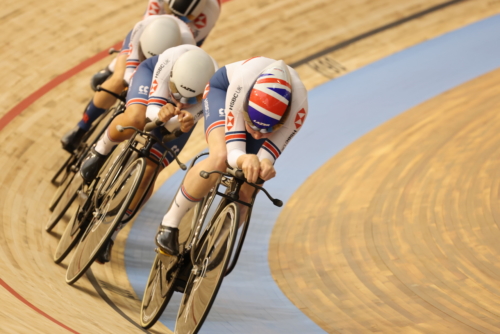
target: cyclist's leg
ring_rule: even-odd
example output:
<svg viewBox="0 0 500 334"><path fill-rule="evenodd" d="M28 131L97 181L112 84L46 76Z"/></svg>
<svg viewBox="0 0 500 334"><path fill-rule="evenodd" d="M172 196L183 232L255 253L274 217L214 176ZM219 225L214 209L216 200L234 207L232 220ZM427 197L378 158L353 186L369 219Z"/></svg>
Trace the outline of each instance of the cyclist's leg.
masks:
<svg viewBox="0 0 500 334"><path fill-rule="evenodd" d="M96 149L100 154L107 155L115 145L133 136L134 130L126 130L120 133L116 128L117 125L126 126L133 126L140 129L144 128L146 121L146 111L148 100L149 86L150 88L154 68L159 57L151 57L140 64L131 82L127 95L127 107L124 113L116 117L109 126L106 134L107 138L101 139L98 143Z"/></svg>
<svg viewBox="0 0 500 334"><path fill-rule="evenodd" d="M209 110L205 110L205 128L209 149L209 156L192 167L188 172L182 185L180 190L174 199L175 205L172 205L162 221L162 225L177 228L185 213L187 212L209 192L218 179L218 175L213 175L206 179L199 176L201 170L210 171L216 170L221 171L226 170L227 151L225 139L225 117L224 113L219 113L220 109L224 110L225 104L226 90L211 87L203 105L205 109L209 105Z"/></svg>

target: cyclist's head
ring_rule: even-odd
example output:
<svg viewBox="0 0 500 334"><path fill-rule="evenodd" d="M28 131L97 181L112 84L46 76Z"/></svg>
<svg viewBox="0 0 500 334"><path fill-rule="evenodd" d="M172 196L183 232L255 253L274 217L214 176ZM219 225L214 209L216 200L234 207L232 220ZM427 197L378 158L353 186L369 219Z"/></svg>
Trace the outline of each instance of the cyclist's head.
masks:
<svg viewBox="0 0 500 334"><path fill-rule="evenodd" d="M215 66L213 58L200 48L197 48L186 52L179 57L173 66L170 77L170 89L174 98L179 102L186 104L194 104L201 102L204 90L205 87L215 72Z"/></svg>
<svg viewBox="0 0 500 334"><path fill-rule="evenodd" d="M165 12L170 13L180 16L186 17L191 20L193 20L200 15L205 7L207 0L164 0Z"/></svg>
<svg viewBox="0 0 500 334"><path fill-rule="evenodd" d="M263 70L254 84L248 95L246 107L243 113L245 120L250 128L261 133L268 133L278 129L283 125L288 115L292 89L291 84L291 77L287 65L281 60L273 63Z"/></svg>
<svg viewBox="0 0 500 334"><path fill-rule="evenodd" d="M167 49L181 44L182 40L180 30L177 22L173 17L161 16L149 24L142 33L139 41L141 50L146 59L156 55L160 54Z"/></svg>

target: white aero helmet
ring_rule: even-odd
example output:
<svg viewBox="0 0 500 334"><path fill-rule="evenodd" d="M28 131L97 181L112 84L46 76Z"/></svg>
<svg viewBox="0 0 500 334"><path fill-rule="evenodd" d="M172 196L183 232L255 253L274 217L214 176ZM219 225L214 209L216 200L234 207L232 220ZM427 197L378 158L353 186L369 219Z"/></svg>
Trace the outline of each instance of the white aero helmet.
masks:
<svg viewBox="0 0 500 334"><path fill-rule="evenodd" d="M155 20L148 24L142 33L139 40L142 52L146 58L148 58L160 54L167 49L181 44L182 40L179 26L175 18L166 16L160 16Z"/></svg>
<svg viewBox="0 0 500 334"><path fill-rule="evenodd" d="M205 7L207 0L166 0L165 2L167 3L170 9L175 15L187 17L189 16L190 19L193 19L199 16Z"/></svg>
<svg viewBox="0 0 500 334"><path fill-rule="evenodd" d="M196 48L186 52L179 57L173 66L170 79L170 88L175 99L182 103L194 104L201 101L205 87L215 72L215 66L213 58L200 48Z"/></svg>

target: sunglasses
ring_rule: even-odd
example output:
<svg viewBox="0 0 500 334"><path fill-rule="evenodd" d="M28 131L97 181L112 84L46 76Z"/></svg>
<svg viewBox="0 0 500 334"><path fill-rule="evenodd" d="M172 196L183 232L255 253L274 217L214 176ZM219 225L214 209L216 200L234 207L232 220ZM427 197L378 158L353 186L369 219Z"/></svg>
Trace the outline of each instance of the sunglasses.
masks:
<svg viewBox="0 0 500 334"><path fill-rule="evenodd" d="M169 84L172 96L174 97L174 99L181 103L186 104L196 104L201 102L202 101L203 93L193 97L185 97L180 94L175 84L171 79L169 83Z"/></svg>

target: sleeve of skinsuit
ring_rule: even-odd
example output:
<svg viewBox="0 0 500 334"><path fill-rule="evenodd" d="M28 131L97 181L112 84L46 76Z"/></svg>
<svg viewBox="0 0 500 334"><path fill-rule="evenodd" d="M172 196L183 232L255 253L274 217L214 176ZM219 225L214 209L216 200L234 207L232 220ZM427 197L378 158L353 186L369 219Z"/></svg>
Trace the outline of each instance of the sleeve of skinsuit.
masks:
<svg viewBox="0 0 500 334"><path fill-rule="evenodd" d="M301 128L307 116L308 110L307 92L305 87L297 74L293 69L289 67L289 70L292 77L292 99L290 108L290 112L283 126L274 132L263 144L257 155L260 161L267 159L274 163L294 136L296 135Z"/></svg>
<svg viewBox="0 0 500 334"><path fill-rule="evenodd" d="M156 19L156 17L149 17L137 23L132 31L130 39L130 52L127 58L126 63L126 68L124 76L124 79L128 84L132 75L140 63L139 58L139 43L140 37L146 26Z"/></svg>
<svg viewBox="0 0 500 334"><path fill-rule="evenodd" d="M188 24L193 33L195 39L198 46L201 46L206 38L210 32L214 27L220 15L221 7L219 0L207 0L205 7L198 17L194 20Z"/></svg>
<svg viewBox="0 0 500 334"><path fill-rule="evenodd" d="M144 18L155 15L164 14L163 4L163 0L149 0L148 3L146 11L144 15Z"/></svg>

